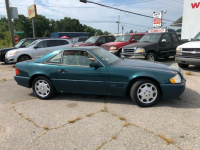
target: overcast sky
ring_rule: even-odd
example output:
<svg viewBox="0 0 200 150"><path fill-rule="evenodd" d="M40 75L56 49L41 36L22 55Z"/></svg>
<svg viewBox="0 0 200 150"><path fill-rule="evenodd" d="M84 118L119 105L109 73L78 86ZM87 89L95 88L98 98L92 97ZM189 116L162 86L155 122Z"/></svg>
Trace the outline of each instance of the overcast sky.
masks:
<svg viewBox="0 0 200 150"><path fill-rule="evenodd" d="M122 26L124 26L125 33L130 31L131 29L135 31L147 31L148 27L152 27L152 22L153 22L152 18L147 18L140 16L135 15L126 13L111 9L106 8L96 5L87 3L87 4L79 2L79 0L35 0L37 6L37 10L38 14L40 14L52 19L58 20L65 17L69 17L77 19L82 23L93 27L99 29L113 33L117 33L117 28L118 26L116 22L110 23L106 23L100 22L102 23L86 22L87 21L117 21L120 14L120 21L122 22L120 25L120 32L122 32ZM153 11L157 12L167 10L167 14L164 14L164 19L175 21L182 16L183 6L183 0L89 0L92 1L111 6L130 11L150 16L152 16ZM27 8L34 3L34 0L10 0L10 5L14 7L18 7L18 13L28 16ZM0 15L6 15L5 0L0 0ZM169 27L169 26L173 22L165 21L164 20L165 26Z"/></svg>

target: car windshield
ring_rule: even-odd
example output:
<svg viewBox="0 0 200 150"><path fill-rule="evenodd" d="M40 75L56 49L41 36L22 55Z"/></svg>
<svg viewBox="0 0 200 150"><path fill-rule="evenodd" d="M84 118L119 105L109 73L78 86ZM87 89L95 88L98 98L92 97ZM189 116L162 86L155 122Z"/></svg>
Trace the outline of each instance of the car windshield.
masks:
<svg viewBox="0 0 200 150"><path fill-rule="evenodd" d="M120 61L120 59L116 56L114 55L102 48L97 48L99 49L95 49L91 50L92 52L103 60L108 64L110 65L116 62Z"/></svg>
<svg viewBox="0 0 200 150"><path fill-rule="evenodd" d="M95 43L97 41L98 37L91 37L84 42L86 43Z"/></svg>
<svg viewBox="0 0 200 150"><path fill-rule="evenodd" d="M25 39L23 39L16 45L14 46L17 48L18 48L24 43Z"/></svg>
<svg viewBox="0 0 200 150"><path fill-rule="evenodd" d="M200 41L200 32L194 37L193 41Z"/></svg>
<svg viewBox="0 0 200 150"><path fill-rule="evenodd" d="M139 42L148 42L155 43L159 42L161 35L162 34L147 34L145 35L141 38Z"/></svg>
<svg viewBox="0 0 200 150"><path fill-rule="evenodd" d="M34 41L27 46L25 47L31 47L31 46L36 44L38 41L37 39L36 41Z"/></svg>
<svg viewBox="0 0 200 150"><path fill-rule="evenodd" d="M123 36L119 36L115 41L116 42L128 42L130 39L132 35L121 35Z"/></svg>

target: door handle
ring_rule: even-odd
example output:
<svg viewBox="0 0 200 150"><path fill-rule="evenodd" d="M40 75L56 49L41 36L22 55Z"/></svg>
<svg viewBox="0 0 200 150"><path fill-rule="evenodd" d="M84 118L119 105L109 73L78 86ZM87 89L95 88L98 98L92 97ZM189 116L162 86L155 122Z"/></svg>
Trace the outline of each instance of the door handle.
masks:
<svg viewBox="0 0 200 150"><path fill-rule="evenodd" d="M68 72L66 70L62 69L57 71L63 73Z"/></svg>

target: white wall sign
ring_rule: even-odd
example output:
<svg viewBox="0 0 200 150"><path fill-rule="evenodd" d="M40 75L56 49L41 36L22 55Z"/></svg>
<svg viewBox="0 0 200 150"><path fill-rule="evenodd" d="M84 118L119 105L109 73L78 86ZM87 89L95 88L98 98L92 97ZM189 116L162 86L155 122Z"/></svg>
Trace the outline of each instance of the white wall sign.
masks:
<svg viewBox="0 0 200 150"><path fill-rule="evenodd" d="M162 12L157 12L159 13L154 12L153 15L153 27L161 27L162 25Z"/></svg>
<svg viewBox="0 0 200 150"><path fill-rule="evenodd" d="M184 4L183 17L182 28L182 32L181 39L187 39L194 38L197 34L198 33L200 32L200 27L199 23L200 17L200 0L184 0Z"/></svg>

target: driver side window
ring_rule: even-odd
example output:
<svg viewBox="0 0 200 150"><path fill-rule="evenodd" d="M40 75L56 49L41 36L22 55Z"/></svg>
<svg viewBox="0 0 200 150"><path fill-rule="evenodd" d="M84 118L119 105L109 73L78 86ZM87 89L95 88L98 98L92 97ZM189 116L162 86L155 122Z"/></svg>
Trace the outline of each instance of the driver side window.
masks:
<svg viewBox="0 0 200 150"><path fill-rule="evenodd" d="M64 52L63 55L63 64L65 65L78 66L82 66L89 67L91 62L95 61L96 60L92 55L85 51L80 51L74 50L76 51L70 50L68 50Z"/></svg>
<svg viewBox="0 0 200 150"><path fill-rule="evenodd" d="M162 37L161 42L164 38L166 41L167 42L171 42L171 38L169 34L164 34Z"/></svg>
<svg viewBox="0 0 200 150"><path fill-rule="evenodd" d="M42 41L37 44L38 48L46 48L47 46L47 41L45 40L46 41Z"/></svg>

